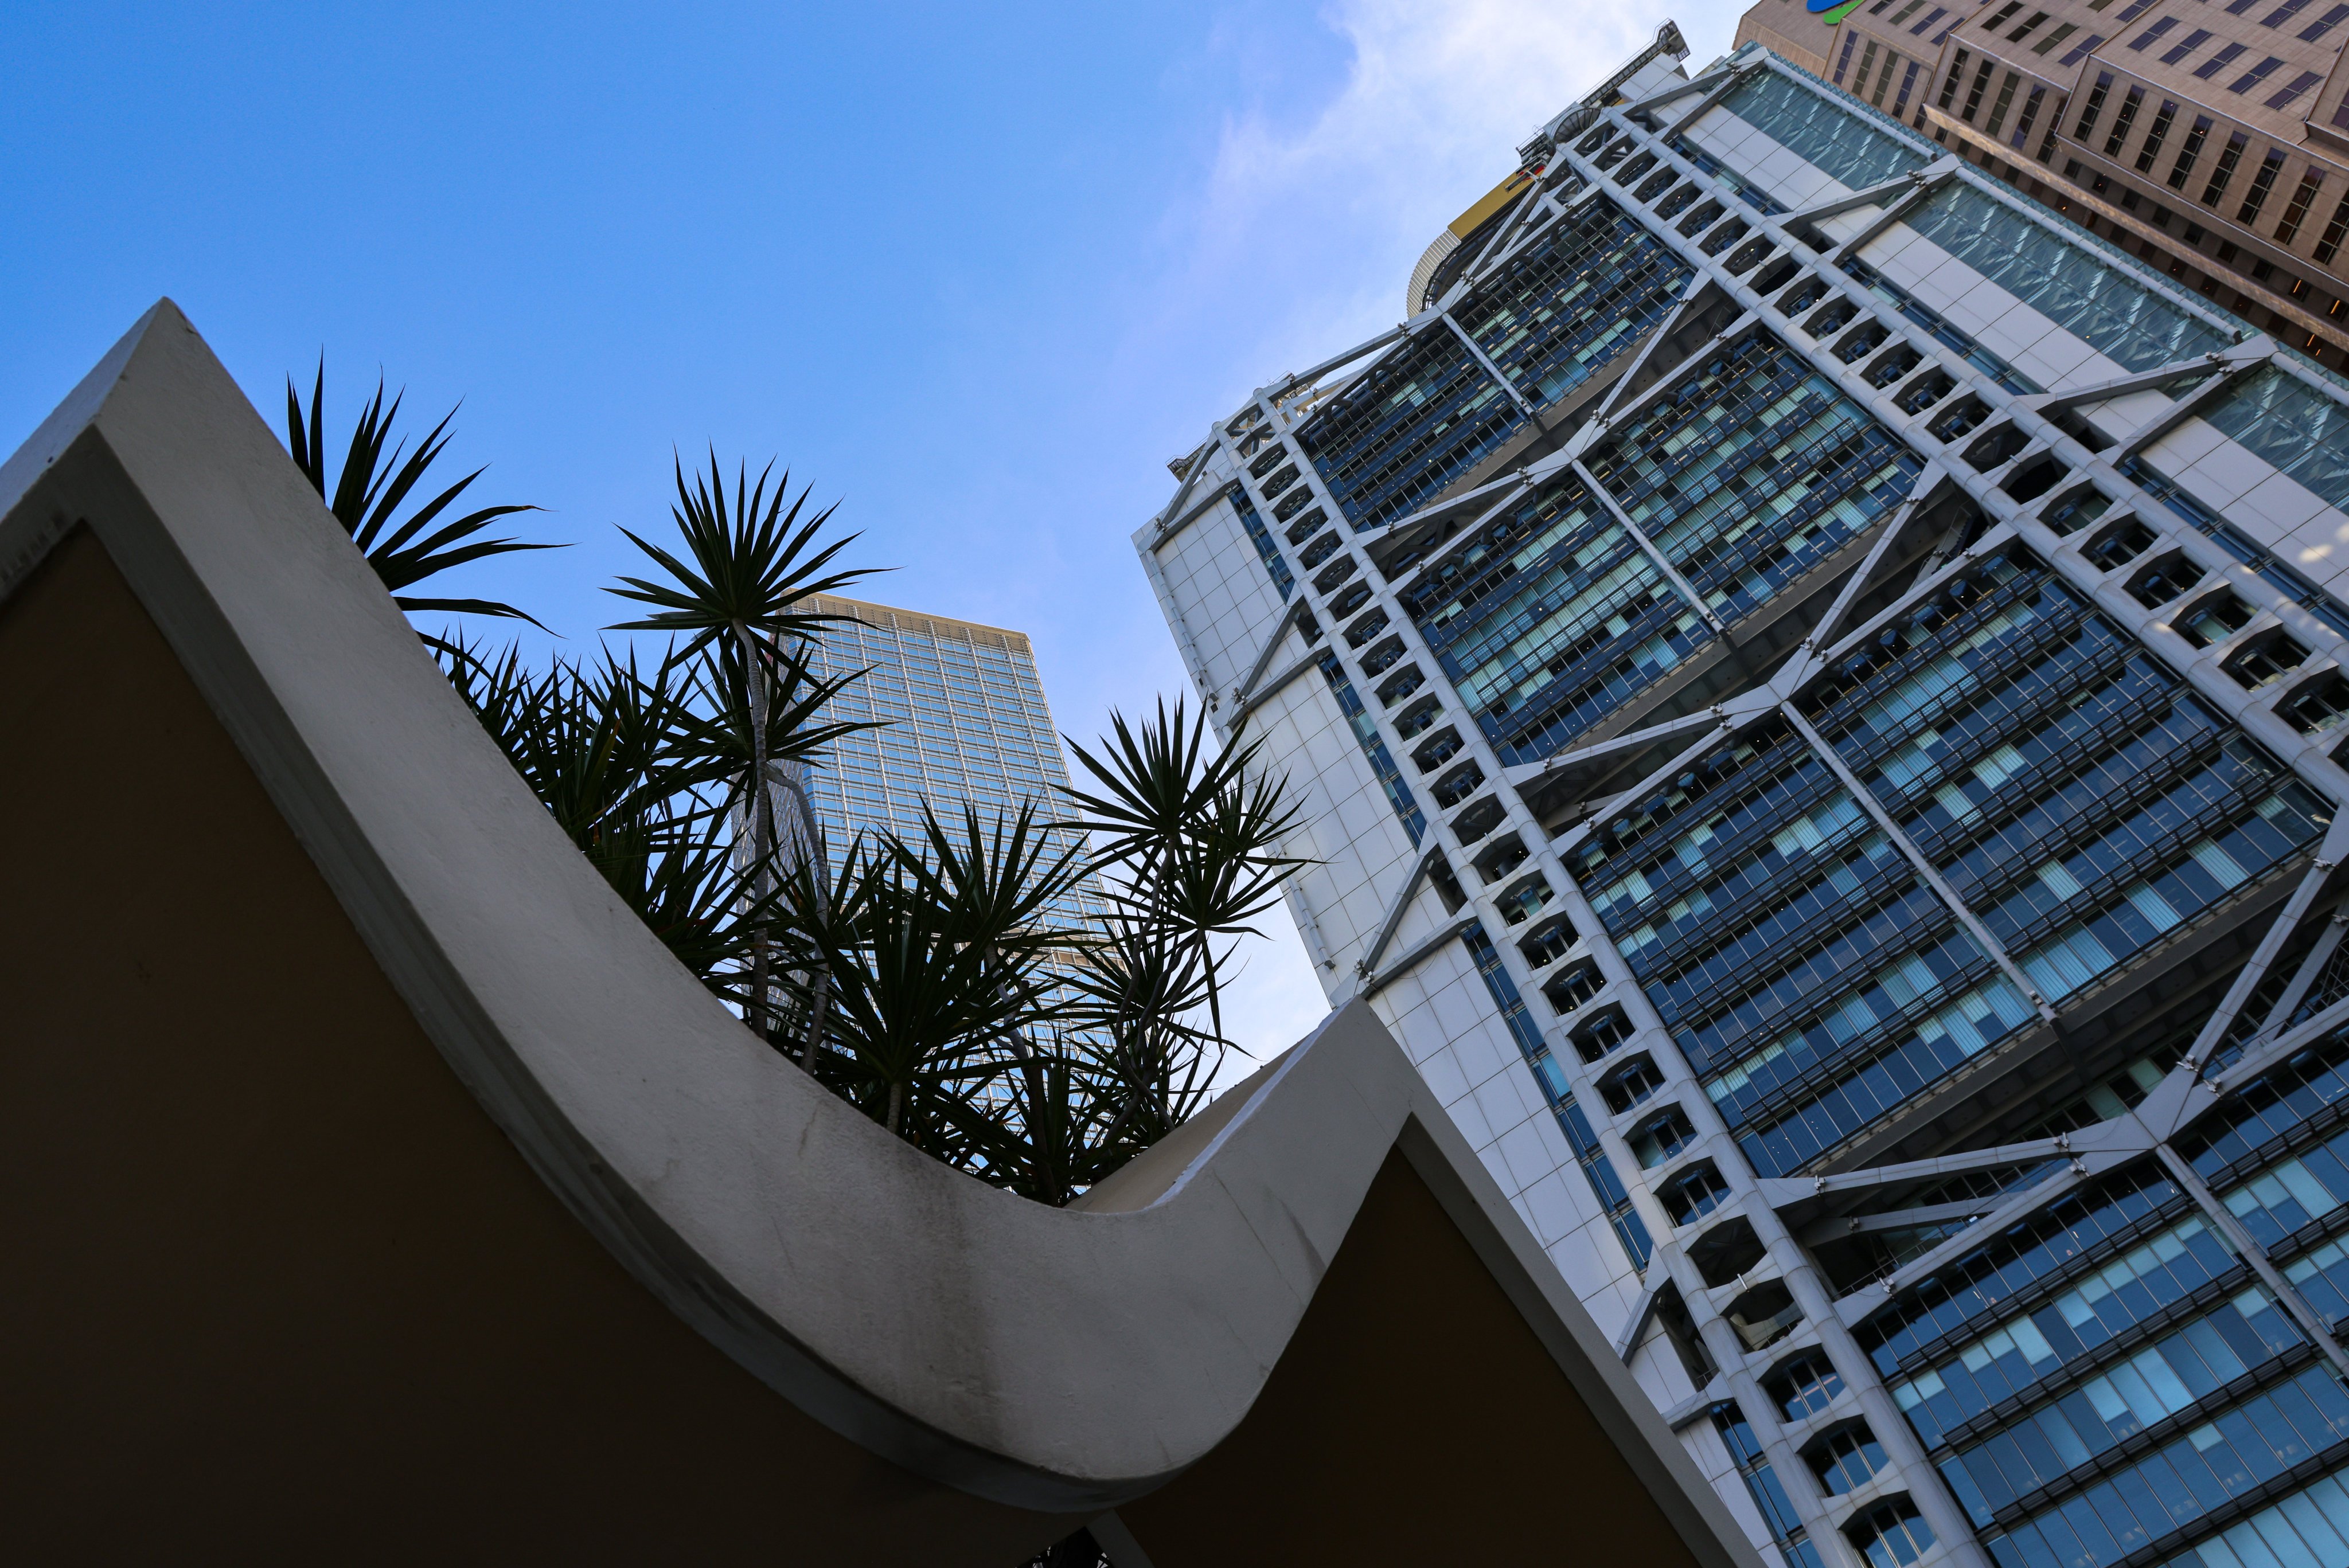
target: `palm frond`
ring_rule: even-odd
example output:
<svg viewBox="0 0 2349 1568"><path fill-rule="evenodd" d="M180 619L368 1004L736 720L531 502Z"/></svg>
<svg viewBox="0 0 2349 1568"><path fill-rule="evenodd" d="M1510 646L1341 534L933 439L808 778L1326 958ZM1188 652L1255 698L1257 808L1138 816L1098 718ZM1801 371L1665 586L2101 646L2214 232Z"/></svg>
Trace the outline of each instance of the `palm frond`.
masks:
<svg viewBox="0 0 2349 1568"><path fill-rule="evenodd" d="M293 459L405 612L440 611L521 619L545 629L533 616L504 602L475 598L410 598L398 592L448 570L498 554L564 547L506 537L480 537L496 520L539 508L513 503L478 509L433 527L486 469L473 469L400 521L398 511L446 449L455 409L440 420L412 449L394 431L404 395L394 396L388 407L383 379L356 422L338 475L330 482L326 465L323 355L307 409L290 377L287 382L287 442Z"/></svg>
<svg viewBox="0 0 2349 1568"><path fill-rule="evenodd" d="M802 608L802 601L839 592L875 571L870 568L831 569L833 559L859 536L853 534L819 545L818 540L838 503L802 520L812 486L789 499L787 470L769 493L771 461L754 484L741 464L730 501L713 448L708 469L688 481L678 459L674 465L678 500L672 510L686 559L624 528L623 534L667 574L667 582L624 575L610 592L621 598L652 606L653 614L610 629L673 631L687 635L688 651L697 651L733 629L746 630L768 640L811 635L833 616Z"/></svg>

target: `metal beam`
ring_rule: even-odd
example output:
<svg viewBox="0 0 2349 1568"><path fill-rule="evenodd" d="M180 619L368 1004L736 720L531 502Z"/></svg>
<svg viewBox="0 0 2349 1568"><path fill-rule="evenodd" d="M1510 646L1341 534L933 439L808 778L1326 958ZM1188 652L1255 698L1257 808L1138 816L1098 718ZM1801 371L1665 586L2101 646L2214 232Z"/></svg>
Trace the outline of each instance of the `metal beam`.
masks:
<svg viewBox="0 0 2349 1568"><path fill-rule="evenodd" d="M1973 1220L1996 1206L2002 1194L1993 1194L1980 1199L1925 1205L1864 1215L1831 1216L1818 1219L1803 1227L1797 1237L1806 1246L1847 1236L1921 1228L1960 1219Z"/></svg>
<svg viewBox="0 0 2349 1568"><path fill-rule="evenodd" d="M2255 1046L2261 1039L2286 1026L2340 946L2344 932L2349 932L2349 910L2336 909L2331 915L2324 929L2308 953L2293 978L2263 1019L2259 1031L2249 1044Z"/></svg>
<svg viewBox="0 0 2349 1568"><path fill-rule="evenodd" d="M1949 478L1946 469L1939 459L1929 461L1906 498L1896 509L1857 570L1850 576L1821 620L1803 641L1801 655L1792 665L1803 666L1797 676L1791 667L1780 688L1783 696L1791 696L1824 662L1823 649L1832 646L1835 632L1897 536L1900 534L1920 507Z"/></svg>
<svg viewBox="0 0 2349 1568"><path fill-rule="evenodd" d="M2022 404L2044 415L2076 406L2107 400L2141 391L2155 390L2189 376L2209 376L2230 360L2226 351L2215 351L2190 360L2176 362L2148 371L2096 383L2089 386L2019 399Z"/></svg>
<svg viewBox="0 0 2349 1568"><path fill-rule="evenodd" d="M1164 520L1175 514L1182 507L1195 485L1209 466L1209 454L1203 453L1200 460L1192 464L1182 480L1174 495L1158 515L1158 519ZM1211 426L1207 446L1212 447L1223 436L1224 423L1219 421ZM1154 551L1174 532L1174 527L1167 527L1154 539L1151 547Z"/></svg>
<svg viewBox="0 0 2349 1568"><path fill-rule="evenodd" d="M1406 913L1414 895L1441 851L1437 843L1431 842L1414 863L1401 888L1391 901L1387 913L1373 941L1356 966L1358 975L1367 977L1371 975Z"/></svg>
<svg viewBox="0 0 2349 1568"><path fill-rule="evenodd" d="M2120 1117L2068 1134L1814 1177L1768 1178L1757 1182L1766 1202L1778 1210L1826 1194L1866 1191L1875 1187L1936 1179L2015 1165L2041 1163L2050 1160L2109 1155L2116 1161L2139 1155L2152 1148L2155 1134L2129 1117Z"/></svg>
<svg viewBox="0 0 2349 1568"><path fill-rule="evenodd" d="M1628 1364L1637 1351L1640 1341L1652 1319L1658 1304L1658 1290L1652 1286L1643 1290L1624 1326L1614 1338L1613 1348L1619 1359Z"/></svg>
<svg viewBox="0 0 2349 1568"><path fill-rule="evenodd" d="M1228 737L1236 738L1246 720L1252 713L1301 675L1317 665L1323 655L1320 649L1310 649L1278 674L1260 683L1237 705L1229 722Z"/></svg>
<svg viewBox="0 0 2349 1568"><path fill-rule="evenodd" d="M2156 1152L2169 1175L2192 1199L2208 1222L2226 1238L2232 1249L2245 1260L2295 1320L2304 1335L2323 1351L2339 1376L2349 1376L2349 1353L2331 1333L2329 1324L2318 1315L2271 1261L2265 1250L2216 1197L2189 1163L2166 1142Z"/></svg>
<svg viewBox="0 0 2349 1568"><path fill-rule="evenodd" d="M1232 697L1235 703L1246 705L1257 682L1263 676L1274 655L1300 612L1307 607L1304 595L1300 593L1287 604L1270 629L1246 676L1234 687Z"/></svg>
<svg viewBox="0 0 2349 1568"><path fill-rule="evenodd" d="M2277 1035L2272 1040L2254 1050L2248 1050L2214 1078L2204 1078L2204 1084L2219 1099L2271 1069L2275 1064L2349 1023L2349 997L2325 1007L2302 1023ZM2190 1125L2208 1107L2189 1110L2180 1122L2180 1128Z"/></svg>
<svg viewBox="0 0 2349 1568"><path fill-rule="evenodd" d="M2315 858L2282 910L2275 915L2251 954L2208 1019L2183 1061L2198 1072L2221 1040L2318 896L2344 850L2349 850L2349 815L2336 815L2320 845Z"/></svg>
<svg viewBox="0 0 2349 1568"><path fill-rule="evenodd" d="M1924 854L1835 750L1789 701L1778 707L1848 791L1910 864L1917 877L1927 883L1964 927L1976 944L2026 996L2047 1023L2056 1023L2053 1006L1981 920L1959 896Z"/></svg>
<svg viewBox="0 0 2349 1568"><path fill-rule="evenodd" d="M1532 405L1467 332L1445 310L1440 317L1476 361L1516 405L1527 418L1535 418L1535 410Z"/></svg>
<svg viewBox="0 0 2349 1568"><path fill-rule="evenodd" d="M1955 176L1960 161L1951 154L1911 173L1912 188L1909 193L1893 201L1854 234L1836 246L1827 258L1831 263L1852 256L1928 197L1934 189Z"/></svg>
<svg viewBox="0 0 2349 1568"><path fill-rule="evenodd" d="M1757 312L1744 308L1736 317L1648 387L1631 396L1621 405L1593 419L1584 428L1595 437L1640 411L1643 406L1676 386L1680 379L1697 369L1708 355L1762 319Z"/></svg>
<svg viewBox="0 0 2349 1568"><path fill-rule="evenodd" d="M1431 313L1423 313L1301 372L1290 374L1268 391L1270 397L1283 397L1300 385L1310 386L1329 371L1341 367L1408 336L1425 325Z"/></svg>
<svg viewBox="0 0 2349 1568"><path fill-rule="evenodd" d="M1733 91L1763 67L1759 61L1731 69L1726 78L1706 93L1698 104L1671 122L1660 135L1660 139L1668 142L1683 132L1698 119L1717 106ZM1651 108L1681 92L1697 89L1701 83L1692 83L1686 88L1641 101L1638 108Z"/></svg>
<svg viewBox="0 0 2349 1568"><path fill-rule="evenodd" d="M1806 208L1781 214L1777 222L1790 231L1802 224L1813 223L1860 207L1889 204L1915 190L1913 172L1851 192Z"/></svg>
<svg viewBox="0 0 2349 1568"><path fill-rule="evenodd" d="M1729 727L1713 710L1701 710L1664 723L1633 730L1597 743L1554 755L1539 762L1520 765L1508 769L1503 776L1511 786L1521 789L1560 769L1622 750L1651 744L1670 736L1698 727L1718 727L1725 734Z"/></svg>
<svg viewBox="0 0 2349 1568"><path fill-rule="evenodd" d="M1670 314L1651 334L1636 353L1632 361L1616 379L1591 415L1593 421L1610 420L1618 401L1655 351L1682 324L1694 300L1711 283L1702 273L1694 273Z"/></svg>
<svg viewBox="0 0 2349 1568"><path fill-rule="evenodd" d="M1381 527L1377 531L1359 537L1365 543L1390 539L1414 526L1445 518L1496 495L1500 498L1476 517L1472 526L1479 525L1516 500L1517 492L1539 482L1530 465L1446 499L1439 500ZM1562 459L1550 465L1552 470L1562 465Z"/></svg>
<svg viewBox="0 0 2349 1568"><path fill-rule="evenodd" d="M1360 995L1368 999L1479 923L1473 913L1457 918L1409 950L1383 970L1366 976Z"/></svg>
<svg viewBox="0 0 2349 1568"><path fill-rule="evenodd" d="M1590 492L1599 501L1669 582L1685 603L1704 619L1716 635L1725 636L1727 628L1712 608L1594 475L1578 459L1568 465Z"/></svg>
<svg viewBox="0 0 2349 1568"><path fill-rule="evenodd" d="M2111 460L2116 463L2147 448L2216 398L2246 371L2274 357L2271 341L2262 336L2251 339L2219 367L2213 377L2188 392L2166 411L2122 439Z"/></svg>
<svg viewBox="0 0 2349 1568"><path fill-rule="evenodd" d="M1218 487L1213 493L1204 498L1160 531L1151 541L1148 548L1153 553L1162 549L1192 523L1229 496L1229 487ZM1203 469L1208 459L1203 458L1194 469Z"/></svg>

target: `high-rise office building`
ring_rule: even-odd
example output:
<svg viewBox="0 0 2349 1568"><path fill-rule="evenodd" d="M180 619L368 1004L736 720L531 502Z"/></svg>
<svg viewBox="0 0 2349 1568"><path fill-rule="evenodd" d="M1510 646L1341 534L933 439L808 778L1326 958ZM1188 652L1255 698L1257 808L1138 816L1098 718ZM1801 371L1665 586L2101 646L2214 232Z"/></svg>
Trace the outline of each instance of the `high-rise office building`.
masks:
<svg viewBox="0 0 2349 1568"><path fill-rule="evenodd" d="M1519 170L1429 248L1401 326L1267 387L1216 422L1135 545L1222 733L1257 739L1305 806L1291 905L1331 999L1366 995L1412 1054L1588 1306L1755 1537L1791 1564L2349 1565L2349 977L2341 752L2349 726L2349 384L1882 111L1754 45L1689 77L1672 30L1519 150Z"/></svg>
<svg viewBox="0 0 2349 1568"><path fill-rule="evenodd" d="M976 807L984 824L1032 802L1041 822L1063 819L1068 811L1059 794L1071 781L1029 639L1022 633L828 595L810 602L811 608L840 619L824 624L811 664L829 677L865 671L830 704L825 717L834 722L877 722L885 727L857 731L828 746L823 765L801 773L834 866L858 834L878 828L919 843L925 801L949 830L960 828L964 802ZM1060 915L1081 920L1095 911L1097 895L1088 887L1072 895Z"/></svg>
<svg viewBox="0 0 2349 1568"><path fill-rule="evenodd" d="M1741 20L1738 42L1758 41L2085 226L2333 369L2349 363L2349 75L2338 67L2349 30L2349 5L2323 0L1992 0L1979 5L1916 0L1758 0Z"/></svg>

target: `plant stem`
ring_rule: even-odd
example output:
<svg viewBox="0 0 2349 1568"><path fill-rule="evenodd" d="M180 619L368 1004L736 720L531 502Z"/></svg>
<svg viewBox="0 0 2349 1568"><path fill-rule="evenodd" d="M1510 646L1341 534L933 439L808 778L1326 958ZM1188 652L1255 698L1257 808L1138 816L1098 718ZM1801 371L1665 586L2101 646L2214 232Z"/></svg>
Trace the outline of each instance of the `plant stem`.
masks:
<svg viewBox="0 0 2349 1568"><path fill-rule="evenodd" d="M772 806L767 784L767 756L765 683L760 646L746 624L737 621L731 624L745 655L752 750L750 820L756 872L755 897L771 892L775 839ZM754 935L750 1000L751 1024L763 1038L768 1036L771 1015L769 1000L770 959L768 940L762 931Z"/></svg>

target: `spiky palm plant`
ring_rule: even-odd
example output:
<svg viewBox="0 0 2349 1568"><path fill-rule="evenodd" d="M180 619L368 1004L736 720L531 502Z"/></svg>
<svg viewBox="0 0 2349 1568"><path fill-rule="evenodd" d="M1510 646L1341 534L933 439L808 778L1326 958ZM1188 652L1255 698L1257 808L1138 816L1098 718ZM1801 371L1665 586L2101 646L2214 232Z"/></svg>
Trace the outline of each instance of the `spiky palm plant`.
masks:
<svg viewBox="0 0 2349 1568"><path fill-rule="evenodd" d="M1169 714L1165 702L1138 726L1112 711L1111 736L1096 753L1071 740L1071 748L1097 788L1069 791L1096 846L1095 864L1126 920L1177 937L1195 954L1215 1037L1222 1037L1222 978L1234 938L1259 934L1250 923L1271 908L1285 883L1307 862L1278 852L1279 840L1295 826L1298 809L1285 799L1285 782L1249 776L1260 742L1210 753L1204 712L1189 719L1179 698Z"/></svg>
<svg viewBox="0 0 2349 1568"><path fill-rule="evenodd" d="M985 1143L988 1130L972 1123L977 1091L992 1085L1016 1058L1022 1037L1053 1023L1074 1005L1052 985L1051 959L1082 938L1046 923L1048 907L1067 895L1084 872L1081 855L1036 822L1032 806L988 826L967 805L960 834L947 831L925 807L925 837L917 845L884 834L858 841L828 881L803 861L783 880L781 898L792 955L784 986L802 1007L828 1006L820 1075L842 1082L875 1119L901 1137L923 1123Z"/></svg>
<svg viewBox="0 0 2349 1568"><path fill-rule="evenodd" d="M831 562L856 534L819 545L819 536L835 509L830 506L802 521L811 487L790 499L787 471L769 494L771 461L753 486L741 464L730 502L713 448L708 470L688 483L678 459L674 465L677 501L672 512L688 561L624 528L621 531L667 574L667 581L623 576L615 595L652 607L652 614L611 629L667 631L684 635L688 655L720 641L729 645L715 664L722 684L740 686L723 694L722 708L749 716L750 749L741 781L743 807L751 833L750 859L764 865L776 861L778 846L770 766L774 753L770 689L791 654L785 642L808 639L832 616L803 608L803 601L835 593L871 573L871 569L833 569ZM768 955L762 944L757 950L751 990L754 1027L771 1028ZM811 842L816 834L803 795L797 799ZM816 1042L811 1037L803 1059L812 1061Z"/></svg>
<svg viewBox="0 0 2349 1568"><path fill-rule="evenodd" d="M543 674L523 667L517 647L492 655L460 640L438 649L448 677L554 820L619 895L686 966L719 995L740 1002L743 960L775 921L772 895L759 889L769 869L745 857L728 830L723 805L701 799L700 791L730 777L732 763L707 738L719 725L693 707L703 682L673 646L647 676L631 652L624 658L607 651L599 668L558 663Z"/></svg>
<svg viewBox="0 0 2349 1568"><path fill-rule="evenodd" d="M287 442L295 463L364 554L402 611L471 614L541 622L501 600L409 596L401 591L458 566L501 554L561 546L481 535L498 519L540 509L523 504L495 505L442 520L486 469L477 469L419 504L403 519L398 514L446 448L453 409L410 449L406 436L394 436L404 392L386 405L383 379L355 425L338 472L330 482L326 469L323 355L306 411L290 376L287 382Z"/></svg>

